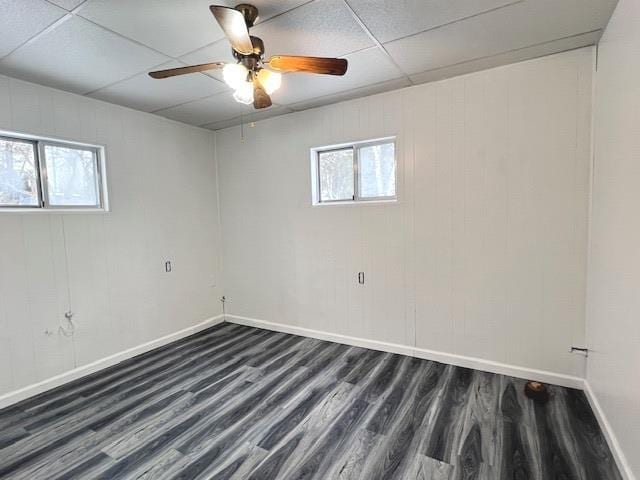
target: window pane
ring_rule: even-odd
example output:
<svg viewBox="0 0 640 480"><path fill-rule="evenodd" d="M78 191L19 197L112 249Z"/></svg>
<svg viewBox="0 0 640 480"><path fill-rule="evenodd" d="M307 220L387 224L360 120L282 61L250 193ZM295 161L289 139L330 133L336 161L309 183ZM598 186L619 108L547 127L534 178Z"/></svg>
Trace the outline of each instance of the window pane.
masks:
<svg viewBox="0 0 640 480"><path fill-rule="evenodd" d="M97 186L97 165L96 156L93 151L52 145L45 145L44 154L46 165L48 202L52 205L59 206L99 206L99 198Z"/></svg>
<svg viewBox="0 0 640 480"><path fill-rule="evenodd" d="M358 149L359 171L359 181L360 197L365 198L395 197L396 193L396 174L395 147L394 143L382 144L362 147Z"/></svg>
<svg viewBox="0 0 640 480"><path fill-rule="evenodd" d="M319 155L319 173L320 201L352 200L354 195L353 149L349 149L321 152Z"/></svg>
<svg viewBox="0 0 640 480"><path fill-rule="evenodd" d="M38 182L37 178L35 149L33 143L0 138L0 205L9 206L39 206L38 193Z"/></svg>

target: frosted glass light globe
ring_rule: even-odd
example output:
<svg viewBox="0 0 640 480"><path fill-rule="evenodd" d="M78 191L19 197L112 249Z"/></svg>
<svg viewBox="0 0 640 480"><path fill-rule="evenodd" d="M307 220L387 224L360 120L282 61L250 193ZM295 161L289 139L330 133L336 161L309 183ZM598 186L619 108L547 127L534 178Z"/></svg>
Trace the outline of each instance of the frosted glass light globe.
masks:
<svg viewBox="0 0 640 480"><path fill-rule="evenodd" d="M253 103L254 99L253 90L253 83L245 81L237 87L233 96L235 100L241 103L245 104L249 104Z"/></svg>
<svg viewBox="0 0 640 480"><path fill-rule="evenodd" d="M281 74L276 72L271 71L266 69L261 69L257 75L258 79L265 90L267 94L271 94L277 90L281 85Z"/></svg>
<svg viewBox="0 0 640 480"><path fill-rule="evenodd" d="M243 83L246 83L247 80L248 70L244 65L240 64L226 64L223 69L223 76L224 80L229 86L235 90Z"/></svg>

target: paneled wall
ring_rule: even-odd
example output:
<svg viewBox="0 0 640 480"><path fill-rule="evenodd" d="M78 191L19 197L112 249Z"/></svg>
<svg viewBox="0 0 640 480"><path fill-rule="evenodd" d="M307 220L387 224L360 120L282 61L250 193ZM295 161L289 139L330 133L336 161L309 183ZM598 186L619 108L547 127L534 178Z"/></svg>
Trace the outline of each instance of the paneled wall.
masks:
<svg viewBox="0 0 640 480"><path fill-rule="evenodd" d="M588 344L591 349L587 372L587 379L605 414L636 477L640 478L640 386L638 382L640 367L640 219L638 212L640 204L640 62L640 3L635 0L621 0L600 44L594 109L595 155L587 317Z"/></svg>
<svg viewBox="0 0 640 480"><path fill-rule="evenodd" d="M109 213L71 214L28 213L24 214L0 212L0 366L0 395L196 324L221 312L218 299L220 295L219 236L214 136L211 132L191 127L146 114L0 76L0 129L105 145L111 209ZM67 310L73 311L76 333L72 338L59 334L59 327ZM173 261L173 273L164 273L165 260Z"/></svg>
<svg viewBox="0 0 640 480"><path fill-rule="evenodd" d="M340 334L468 356L571 375L583 375L584 359L568 353L570 345L584 343L584 317L593 50L588 48L433 83L266 120L242 131L237 127L217 132L226 294L230 314ZM394 204L311 206L309 148L392 135L398 136L399 201ZM357 271L366 271L366 285L357 284Z"/></svg>

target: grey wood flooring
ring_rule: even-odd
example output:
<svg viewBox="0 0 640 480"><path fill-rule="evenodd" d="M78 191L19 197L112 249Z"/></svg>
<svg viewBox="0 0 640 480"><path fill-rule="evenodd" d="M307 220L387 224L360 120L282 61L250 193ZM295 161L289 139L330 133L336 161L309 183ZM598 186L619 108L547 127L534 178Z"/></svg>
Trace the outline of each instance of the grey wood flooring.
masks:
<svg viewBox="0 0 640 480"><path fill-rule="evenodd" d="M620 479L610 452L583 392L552 386L552 401L540 407L523 396L523 380L418 359L225 323L19 403L0 412L0 478L37 480L76 479L412 479Z"/></svg>

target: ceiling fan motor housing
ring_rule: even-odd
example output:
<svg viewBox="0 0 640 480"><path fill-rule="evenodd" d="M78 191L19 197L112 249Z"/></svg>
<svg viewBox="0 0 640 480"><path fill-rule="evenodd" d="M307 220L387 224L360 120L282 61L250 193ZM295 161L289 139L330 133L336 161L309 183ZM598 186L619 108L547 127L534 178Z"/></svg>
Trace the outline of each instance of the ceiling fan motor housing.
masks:
<svg viewBox="0 0 640 480"><path fill-rule="evenodd" d="M235 9L241 12L244 16L247 27L249 28L253 26L258 17L258 8L250 4L242 3L235 6Z"/></svg>
<svg viewBox="0 0 640 480"><path fill-rule="evenodd" d="M250 36L253 48L253 53L249 55L242 54L233 49L232 48L232 53L234 57L240 63L245 66L249 70L256 71L260 69L264 53L264 44L262 40L258 37Z"/></svg>

